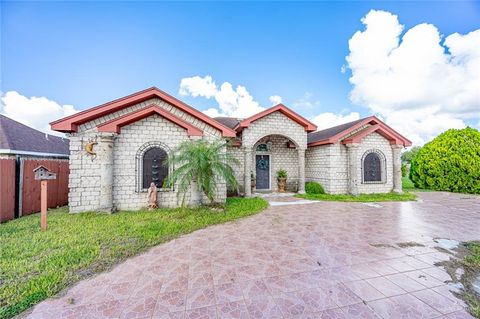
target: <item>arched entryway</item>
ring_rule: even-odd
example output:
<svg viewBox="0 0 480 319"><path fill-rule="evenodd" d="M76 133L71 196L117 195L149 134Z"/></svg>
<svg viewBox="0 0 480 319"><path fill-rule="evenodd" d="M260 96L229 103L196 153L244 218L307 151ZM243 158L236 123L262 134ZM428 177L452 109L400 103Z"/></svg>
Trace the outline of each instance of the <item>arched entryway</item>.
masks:
<svg viewBox="0 0 480 319"><path fill-rule="evenodd" d="M245 180L245 186L250 181L254 187L250 187L251 190L259 192L274 192L278 190L276 174L278 170L283 169L287 171L287 190L303 192L305 179L304 174L304 163L305 149L298 146L297 142L287 136L279 134L269 134L260 138L250 147L246 146L245 173L249 181ZM248 188L245 188L246 194L248 196Z"/></svg>

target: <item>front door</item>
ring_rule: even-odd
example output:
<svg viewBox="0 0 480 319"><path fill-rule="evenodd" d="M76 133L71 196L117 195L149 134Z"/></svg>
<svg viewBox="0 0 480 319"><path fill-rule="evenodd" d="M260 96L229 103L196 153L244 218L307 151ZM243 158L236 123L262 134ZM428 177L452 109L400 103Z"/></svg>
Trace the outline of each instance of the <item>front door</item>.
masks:
<svg viewBox="0 0 480 319"><path fill-rule="evenodd" d="M270 156L268 155L256 155L256 189L261 190L266 190L270 189Z"/></svg>

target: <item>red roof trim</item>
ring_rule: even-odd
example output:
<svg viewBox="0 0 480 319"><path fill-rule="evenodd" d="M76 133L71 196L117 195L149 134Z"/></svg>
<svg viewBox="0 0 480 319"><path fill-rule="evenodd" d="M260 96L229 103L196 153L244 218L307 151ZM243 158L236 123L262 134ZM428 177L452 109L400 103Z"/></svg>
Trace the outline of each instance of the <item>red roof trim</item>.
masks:
<svg viewBox="0 0 480 319"><path fill-rule="evenodd" d="M170 121L187 130L187 134L190 136L203 136L203 131L187 122L183 120L164 109L153 104L147 107L127 114L97 126L98 132L105 132L120 133L122 127L138 121L152 115L157 114Z"/></svg>
<svg viewBox="0 0 480 319"><path fill-rule="evenodd" d="M378 124L375 124L347 138L342 141L342 144L359 143L363 140L363 138L370 134L374 132L376 132L382 136L386 139L390 141L391 144L404 144L400 141L394 136L388 132L382 127Z"/></svg>
<svg viewBox="0 0 480 319"><path fill-rule="evenodd" d="M237 131L250 126L251 123L257 120L275 112L278 111L304 127L306 132L312 132L317 129L316 125L306 119L287 107L282 104L277 105L272 107L254 115L241 121L237 127Z"/></svg>
<svg viewBox="0 0 480 319"><path fill-rule="evenodd" d="M231 129L225 126L206 115L163 91L155 87L153 87L121 98L86 110L50 123L52 129L61 132L76 132L79 125L97 118L120 110L132 105L137 104L155 97L159 98L217 129L221 131L223 136L228 137L235 137L236 133Z"/></svg>
<svg viewBox="0 0 480 319"><path fill-rule="evenodd" d="M367 135L375 131L379 131L379 135L380 134L389 140L393 144L402 145L405 147L411 146L412 142L406 138L401 135L393 129L380 120L375 116L371 116L366 118L362 121L341 132L330 138L314 142L308 144L308 147L321 146L321 145L332 144L339 142L344 136L349 134L367 124L371 124L374 128L368 128L353 136L359 135L356 139L360 138L360 141ZM353 137L349 137L346 141L350 140ZM366 133L363 135L359 133Z"/></svg>

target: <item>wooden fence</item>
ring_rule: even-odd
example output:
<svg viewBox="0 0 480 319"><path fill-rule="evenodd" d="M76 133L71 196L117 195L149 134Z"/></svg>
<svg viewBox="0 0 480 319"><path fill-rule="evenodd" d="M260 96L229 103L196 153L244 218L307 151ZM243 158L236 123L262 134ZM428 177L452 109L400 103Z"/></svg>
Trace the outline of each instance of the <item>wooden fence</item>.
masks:
<svg viewBox="0 0 480 319"><path fill-rule="evenodd" d="M48 207L52 208L68 204L68 178L69 172L68 159L53 159L33 158L29 158L24 158L0 160L0 172L1 176L0 191L0 222L27 215L40 211L40 182L34 179L33 169L42 165L58 175L56 179L48 181Z"/></svg>
<svg viewBox="0 0 480 319"><path fill-rule="evenodd" d="M15 206L15 186L16 182L15 178L16 166L16 159L0 159L0 223L14 218Z"/></svg>

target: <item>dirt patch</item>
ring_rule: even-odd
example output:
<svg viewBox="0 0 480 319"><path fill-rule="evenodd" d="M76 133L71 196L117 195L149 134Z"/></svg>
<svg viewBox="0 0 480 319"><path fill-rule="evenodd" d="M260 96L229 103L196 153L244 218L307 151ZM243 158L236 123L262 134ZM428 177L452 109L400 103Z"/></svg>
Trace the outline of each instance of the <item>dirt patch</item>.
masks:
<svg viewBox="0 0 480 319"><path fill-rule="evenodd" d="M447 261L438 262L434 265L444 267L452 279L452 282L460 287L459 292L454 292L454 295L467 303L470 313L475 317L480 318L480 294L475 290L473 285L480 276L480 267L477 267L469 265L464 262L464 258L471 253L467 247L467 243L461 243L457 248L453 249L453 252L449 251L449 253L455 255ZM438 249L442 247L434 247Z"/></svg>
<svg viewBox="0 0 480 319"><path fill-rule="evenodd" d="M425 245L419 243L413 242L404 242L402 243L396 243L397 246L401 248L416 247L425 247Z"/></svg>

